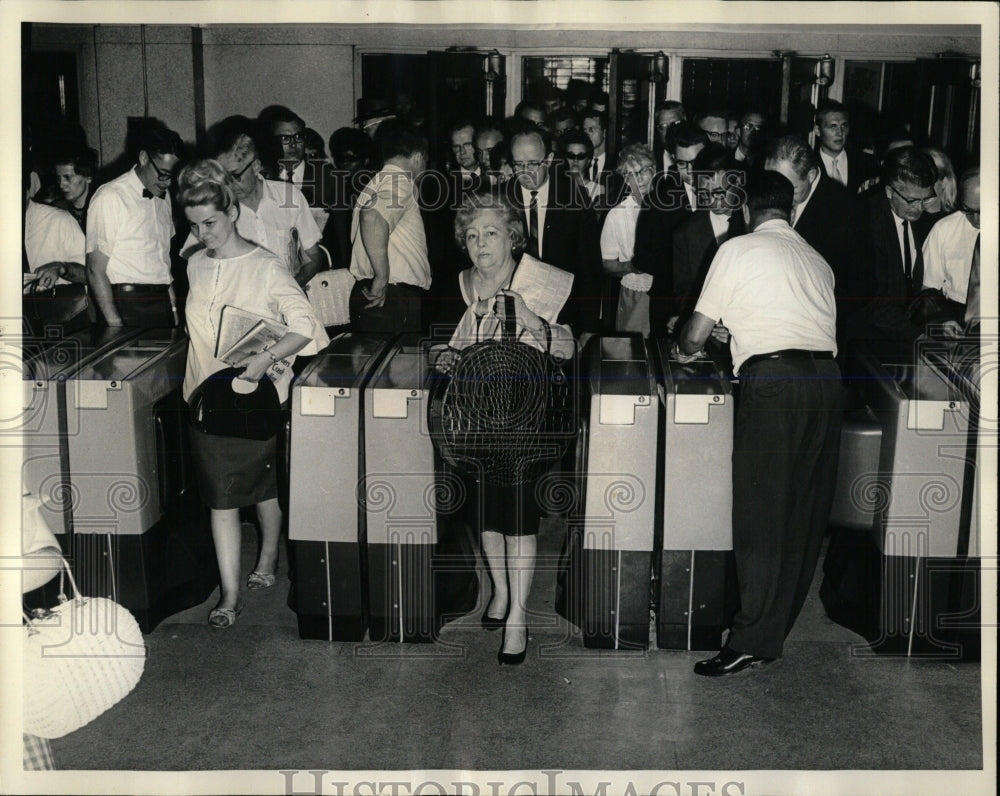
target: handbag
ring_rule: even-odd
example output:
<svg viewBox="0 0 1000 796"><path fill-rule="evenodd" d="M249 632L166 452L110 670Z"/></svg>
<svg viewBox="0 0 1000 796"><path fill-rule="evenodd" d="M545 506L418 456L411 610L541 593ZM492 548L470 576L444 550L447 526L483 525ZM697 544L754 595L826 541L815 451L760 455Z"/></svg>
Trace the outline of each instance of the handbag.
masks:
<svg viewBox="0 0 1000 796"><path fill-rule="evenodd" d="M25 614L23 657L23 704L24 732L44 738L59 738L82 727L123 699L136 686L144 669L146 649L138 623L128 610L109 599L81 596L67 562L63 559L63 571L60 577L60 604L48 611L38 610L33 615ZM73 592L73 599L67 599L63 590L63 576L68 576Z"/></svg>
<svg viewBox="0 0 1000 796"><path fill-rule="evenodd" d="M513 298L505 295L505 317L500 340L490 339L474 343L458 352L448 373L432 372L428 418L431 436L443 460L458 470L474 477L482 476L498 486L515 486L530 480L548 468L564 454L577 432L576 398L573 380L566 375L573 360L561 360L551 354L551 328L543 321L546 337L545 351L517 341Z"/></svg>
<svg viewBox="0 0 1000 796"><path fill-rule="evenodd" d="M86 328L91 321L88 311L89 305L87 286L80 283L57 284L46 290L36 290L34 282L29 291L22 294L22 314L33 334L42 335L46 326L61 326L64 333L71 333Z"/></svg>
<svg viewBox="0 0 1000 796"><path fill-rule="evenodd" d="M276 388L270 378L264 378L254 383L244 381L237 385L237 377L243 370L235 368L228 368L210 375L193 392L189 399L192 424L201 432L218 436L233 437L263 441L268 440L276 435L282 423L282 414ZM237 392L233 387L244 386L254 388L246 393Z"/></svg>
<svg viewBox="0 0 1000 796"><path fill-rule="evenodd" d="M630 332L639 332L646 336L650 334L650 323L649 314L650 302L648 292L633 289L622 284L621 286L616 314L616 329L619 333Z"/></svg>
<svg viewBox="0 0 1000 796"><path fill-rule="evenodd" d="M349 301L355 280L347 268L320 271L305 286L306 294L320 323L325 327L349 324L350 320Z"/></svg>

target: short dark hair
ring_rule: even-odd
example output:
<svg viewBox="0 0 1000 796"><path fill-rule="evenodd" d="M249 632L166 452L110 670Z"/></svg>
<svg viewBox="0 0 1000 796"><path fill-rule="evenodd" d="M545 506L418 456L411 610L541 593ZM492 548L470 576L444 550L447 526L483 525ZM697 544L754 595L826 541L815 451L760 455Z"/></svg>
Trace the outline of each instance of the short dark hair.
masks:
<svg viewBox="0 0 1000 796"><path fill-rule="evenodd" d="M820 101L814 115L814 122L819 125L823 117L829 114L836 113L843 113L849 120L850 114L849 110L842 104L838 101L830 99L825 99Z"/></svg>
<svg viewBox="0 0 1000 796"><path fill-rule="evenodd" d="M591 94L589 99L589 103L591 106L596 105L602 105L606 107L609 102L609 96L607 92L595 89Z"/></svg>
<svg viewBox="0 0 1000 796"><path fill-rule="evenodd" d="M93 148L85 147L72 147L55 151L52 160L53 168L62 165L71 165L76 174L92 179L96 175L97 163L97 153Z"/></svg>
<svg viewBox="0 0 1000 796"><path fill-rule="evenodd" d="M586 150L586 154L588 158L593 158L594 147L589 137L579 129L574 129L567 132L562 138L562 144L563 152L565 152L567 147L572 144L583 145Z"/></svg>
<svg viewBox="0 0 1000 796"><path fill-rule="evenodd" d="M466 128L471 128L473 132L473 137L475 137L477 126L471 118L462 118L449 126L447 135L449 140L454 133Z"/></svg>
<svg viewBox="0 0 1000 796"><path fill-rule="evenodd" d="M265 126L264 133L271 135L274 126L279 123L295 123L300 125L304 129L306 125L303 119L297 114L286 106L278 105L271 105L263 109L258 116L258 121Z"/></svg>
<svg viewBox="0 0 1000 796"><path fill-rule="evenodd" d="M240 140L245 137L250 140L255 154L260 154L257 140L258 134L258 128L256 122L243 115L232 115L222 120L211 127L208 132L208 138L207 155L211 158L217 158L221 155L231 152Z"/></svg>
<svg viewBox="0 0 1000 796"><path fill-rule="evenodd" d="M692 164L692 170L698 172L713 173L735 169L736 165L731 151L724 145L718 142L709 142L698 154Z"/></svg>
<svg viewBox="0 0 1000 796"><path fill-rule="evenodd" d="M599 123L602 129L606 131L607 129L608 116L606 111L595 110L588 108L579 114L579 119L581 127L586 120L591 119L596 119Z"/></svg>
<svg viewBox="0 0 1000 796"><path fill-rule="evenodd" d="M321 159L326 157L325 144L321 135L315 130L311 128L306 128L303 130L304 140L304 147L311 148L317 151Z"/></svg>
<svg viewBox="0 0 1000 796"><path fill-rule="evenodd" d="M680 111L683 119L686 119L686 112L682 103L675 100L666 100L658 103L655 109L655 112L678 110Z"/></svg>
<svg viewBox="0 0 1000 796"><path fill-rule="evenodd" d="M349 152L357 156L364 161L370 160L373 149L372 139L361 130L351 127L343 127L338 129L330 136L329 143L330 154L336 161Z"/></svg>
<svg viewBox="0 0 1000 796"><path fill-rule="evenodd" d="M819 167L819 160L815 152L802 137L795 135L786 135L773 140L768 145L765 152L765 162L772 160L787 162L795 173L802 179L806 179L809 172Z"/></svg>
<svg viewBox="0 0 1000 796"><path fill-rule="evenodd" d="M882 169L882 181L886 186L896 181L916 185L922 188L933 187L938 176L932 158L913 146L906 146L892 150L886 155Z"/></svg>
<svg viewBox="0 0 1000 796"><path fill-rule="evenodd" d="M778 172L770 170L762 170L752 174L746 185L746 205L752 218L766 213L782 215L787 221L790 216L793 205L794 188L792 184L785 176Z"/></svg>
<svg viewBox="0 0 1000 796"><path fill-rule="evenodd" d="M415 127L397 119L388 119L380 125L374 137L374 141L383 161L396 157L409 157L417 153L428 154L429 148L428 138Z"/></svg>
<svg viewBox="0 0 1000 796"><path fill-rule="evenodd" d="M728 111L719 109L711 109L697 114L694 118L695 125L699 127L707 118L718 118L728 122L729 116Z"/></svg>
<svg viewBox="0 0 1000 796"><path fill-rule="evenodd" d="M544 152L546 156L552 152L552 140L550 134L544 129L534 124L525 121L518 125L514 125L510 139L510 146L512 148L517 138L535 135L539 138L543 144Z"/></svg>
<svg viewBox="0 0 1000 796"><path fill-rule="evenodd" d="M525 99L518 103L514 111L513 115L515 119L522 118L522 113L526 110L533 110L541 114L544 119L547 114L541 104L532 100Z"/></svg>
<svg viewBox="0 0 1000 796"><path fill-rule="evenodd" d="M553 126L560 122L572 120L575 128L579 124L576 114L570 109L565 107L556 109L549 115L548 120L549 125Z"/></svg>
<svg viewBox="0 0 1000 796"><path fill-rule="evenodd" d="M179 135L157 119L152 118L143 120L143 123L136 128L136 138L137 152L145 152L150 159L157 156L172 155L179 157L183 154L183 143Z"/></svg>
<svg viewBox="0 0 1000 796"><path fill-rule="evenodd" d="M700 145L704 146L708 144L708 139L704 131L687 121L682 121L670 126L667 132L666 147L670 152L674 152L679 148L685 148Z"/></svg>

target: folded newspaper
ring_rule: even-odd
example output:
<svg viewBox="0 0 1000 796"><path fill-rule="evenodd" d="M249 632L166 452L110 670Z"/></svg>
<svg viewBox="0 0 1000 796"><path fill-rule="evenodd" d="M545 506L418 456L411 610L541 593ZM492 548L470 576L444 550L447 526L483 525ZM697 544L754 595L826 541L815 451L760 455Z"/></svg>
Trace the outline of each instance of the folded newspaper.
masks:
<svg viewBox="0 0 1000 796"><path fill-rule="evenodd" d="M268 349L284 336L288 331L288 327L279 322L227 304L222 309L215 357L231 366L237 366L249 357ZM287 359L281 359L269 368L279 377L292 363Z"/></svg>

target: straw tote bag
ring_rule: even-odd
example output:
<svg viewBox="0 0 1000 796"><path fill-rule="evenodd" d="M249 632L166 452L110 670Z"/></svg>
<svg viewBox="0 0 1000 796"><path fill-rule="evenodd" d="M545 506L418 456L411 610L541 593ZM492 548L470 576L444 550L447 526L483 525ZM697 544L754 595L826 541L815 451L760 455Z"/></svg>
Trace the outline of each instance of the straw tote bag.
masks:
<svg viewBox="0 0 1000 796"><path fill-rule="evenodd" d="M23 652L24 732L44 738L59 738L82 727L123 699L137 684L144 669L146 649L140 627L130 612L110 599L81 596L67 562L63 560L64 573L69 579L73 592L73 599L66 599L60 580L60 604L50 610L25 614L25 634Z"/></svg>

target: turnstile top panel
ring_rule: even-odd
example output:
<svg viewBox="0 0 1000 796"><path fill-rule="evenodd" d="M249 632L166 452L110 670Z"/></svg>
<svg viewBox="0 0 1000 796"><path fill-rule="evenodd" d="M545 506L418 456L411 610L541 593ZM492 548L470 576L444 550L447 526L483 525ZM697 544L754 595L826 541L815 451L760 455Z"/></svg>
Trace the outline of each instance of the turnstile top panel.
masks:
<svg viewBox="0 0 1000 796"><path fill-rule="evenodd" d="M925 351L918 351L915 359L905 362L896 357L885 357L873 350L859 350L855 358L856 380L861 387L869 403L877 410L892 410L902 401L948 401L961 400L961 394L958 388L961 378L949 364L947 356L938 349L933 347Z"/></svg>
<svg viewBox="0 0 1000 796"><path fill-rule="evenodd" d="M684 364L670 358L669 353L670 347L668 341L657 340L657 356L661 365L665 391L668 394L721 395L732 394L732 382L729 374L712 358L702 359Z"/></svg>
<svg viewBox="0 0 1000 796"><path fill-rule="evenodd" d="M640 335L624 336L592 337L585 346L583 356L584 380L592 395L654 395L656 390L645 343Z"/></svg>
<svg viewBox="0 0 1000 796"><path fill-rule="evenodd" d="M428 370L428 349L425 338L418 334L404 334L398 338L392 349L378 366L370 382L370 389L399 389L418 390L424 388Z"/></svg>
<svg viewBox="0 0 1000 796"><path fill-rule="evenodd" d="M381 358L393 340L393 336L349 333L337 334L327 347L320 351L295 382L295 387L358 387L363 383L374 363Z"/></svg>
<svg viewBox="0 0 1000 796"><path fill-rule="evenodd" d="M140 329L117 327L112 328L95 326L75 333L55 341L44 343L40 341L37 348L33 347L30 351L26 348L23 364L23 380L58 380L70 377L87 364L130 339L140 335Z"/></svg>
<svg viewBox="0 0 1000 796"><path fill-rule="evenodd" d="M981 348L978 341L958 340L935 340L919 344L913 388L916 398L931 400L969 400L979 405L981 390Z"/></svg>
<svg viewBox="0 0 1000 796"><path fill-rule="evenodd" d="M140 373L158 357L169 349L188 345L185 333L179 329L147 329L124 344L89 362L72 377L77 380L108 381L124 381L139 377Z"/></svg>

